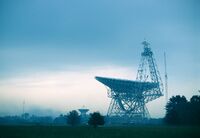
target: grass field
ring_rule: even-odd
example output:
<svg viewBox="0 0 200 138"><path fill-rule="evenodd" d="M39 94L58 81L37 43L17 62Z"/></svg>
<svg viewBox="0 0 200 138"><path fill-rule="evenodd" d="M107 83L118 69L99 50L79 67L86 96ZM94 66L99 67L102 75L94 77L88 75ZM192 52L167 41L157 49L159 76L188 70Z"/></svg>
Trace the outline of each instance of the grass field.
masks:
<svg viewBox="0 0 200 138"><path fill-rule="evenodd" d="M141 126L121 127L101 127L94 129L96 128L88 127L77 127L57 126L0 126L0 138L200 138L200 127L180 126L177 127L173 126Z"/></svg>

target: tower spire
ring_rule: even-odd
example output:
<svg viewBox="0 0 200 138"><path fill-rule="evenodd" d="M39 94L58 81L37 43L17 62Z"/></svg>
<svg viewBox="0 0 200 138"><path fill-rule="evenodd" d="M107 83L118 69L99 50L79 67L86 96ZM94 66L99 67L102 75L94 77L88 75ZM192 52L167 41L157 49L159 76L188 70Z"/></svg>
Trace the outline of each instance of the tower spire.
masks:
<svg viewBox="0 0 200 138"><path fill-rule="evenodd" d="M147 47L151 44L149 43L145 40L141 43L145 46L143 47Z"/></svg>

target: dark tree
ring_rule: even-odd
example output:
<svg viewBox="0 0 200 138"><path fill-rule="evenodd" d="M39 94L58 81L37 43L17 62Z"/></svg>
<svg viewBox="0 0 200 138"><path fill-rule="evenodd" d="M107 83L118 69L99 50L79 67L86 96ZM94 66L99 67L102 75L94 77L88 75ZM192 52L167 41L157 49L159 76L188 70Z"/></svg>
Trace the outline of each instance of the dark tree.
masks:
<svg viewBox="0 0 200 138"><path fill-rule="evenodd" d="M200 96L198 95L194 95L190 100L191 104L196 104L194 105L199 104L200 104Z"/></svg>
<svg viewBox="0 0 200 138"><path fill-rule="evenodd" d="M166 106L166 114L165 119L166 123L171 124L180 125L178 124L185 125L200 125L200 97L199 95L195 95L191 98L189 102L188 102L184 96L178 96L180 95L176 96L171 98L170 99Z"/></svg>
<svg viewBox="0 0 200 138"><path fill-rule="evenodd" d="M178 96L173 96L173 97L169 99L169 101L166 106L166 112L165 121L170 124L183 124L187 122L189 120L185 119L188 118L189 113L187 112L189 111L185 109L188 109L187 99L183 96L177 95Z"/></svg>
<svg viewBox="0 0 200 138"><path fill-rule="evenodd" d="M77 111L75 110L73 110L70 112L69 113L67 116L67 123L73 126L79 124L80 122L80 117Z"/></svg>
<svg viewBox="0 0 200 138"><path fill-rule="evenodd" d="M90 117L88 123L88 124L96 128L98 125L104 125L105 121L104 120L104 116L102 116L99 112L95 112L91 114L90 113Z"/></svg>
<svg viewBox="0 0 200 138"><path fill-rule="evenodd" d="M189 104L190 108L189 109L191 116L190 115L191 124L200 125L200 96L198 95L194 95L190 100L190 106Z"/></svg>

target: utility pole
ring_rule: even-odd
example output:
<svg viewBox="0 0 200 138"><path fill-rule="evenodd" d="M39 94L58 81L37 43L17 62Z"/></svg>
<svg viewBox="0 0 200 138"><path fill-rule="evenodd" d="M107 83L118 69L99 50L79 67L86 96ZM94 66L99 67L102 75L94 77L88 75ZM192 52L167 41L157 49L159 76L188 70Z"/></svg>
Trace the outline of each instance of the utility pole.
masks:
<svg viewBox="0 0 200 138"><path fill-rule="evenodd" d="M165 96L166 104L168 101L168 81L167 68L166 58L166 54L164 51L164 59L165 73Z"/></svg>
<svg viewBox="0 0 200 138"><path fill-rule="evenodd" d="M24 115L25 111L25 100L23 100L23 111L22 115Z"/></svg>

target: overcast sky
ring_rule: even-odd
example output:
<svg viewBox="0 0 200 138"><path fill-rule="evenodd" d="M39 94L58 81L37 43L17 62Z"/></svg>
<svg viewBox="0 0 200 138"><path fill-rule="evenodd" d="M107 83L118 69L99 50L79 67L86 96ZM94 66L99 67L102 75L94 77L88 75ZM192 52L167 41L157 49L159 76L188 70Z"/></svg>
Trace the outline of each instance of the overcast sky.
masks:
<svg viewBox="0 0 200 138"><path fill-rule="evenodd" d="M145 39L150 43L163 79L164 73L163 53L166 52L167 56L167 66L169 82L169 96L178 94L184 95L189 99L193 95L198 93L200 81L200 15L200 2L196 0L109 0L23 0L1 0L0 3L0 106L0 115L15 114L21 114L23 100L25 100L25 108L27 112L48 114L59 113L65 113L70 110L80 108L84 106L88 108L92 111L99 111L106 114L110 100L107 96L105 87L94 79L94 75L99 75L118 78L131 79L135 80L140 59L140 55L143 49L141 42ZM165 113L164 108L165 104L164 97L163 97L148 104L149 109L152 117L163 117Z"/></svg>

